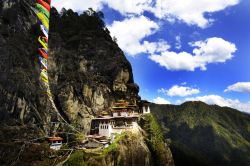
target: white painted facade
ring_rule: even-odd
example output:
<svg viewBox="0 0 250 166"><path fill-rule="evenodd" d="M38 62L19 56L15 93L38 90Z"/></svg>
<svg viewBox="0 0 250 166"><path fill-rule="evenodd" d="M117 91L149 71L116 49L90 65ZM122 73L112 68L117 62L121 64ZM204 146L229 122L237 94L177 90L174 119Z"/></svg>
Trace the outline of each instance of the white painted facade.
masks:
<svg viewBox="0 0 250 166"><path fill-rule="evenodd" d="M126 126L119 126L121 127L117 126L115 128L114 123L116 122L112 121L110 122L104 123L100 123L99 126L99 135L101 136L112 137L112 135L116 134L120 134L125 131L131 131L133 132L138 130L138 124L137 122L133 122L130 124L126 124Z"/></svg>
<svg viewBox="0 0 250 166"><path fill-rule="evenodd" d="M110 137L112 132L112 127L110 123L99 123L99 135L103 136Z"/></svg>
<svg viewBox="0 0 250 166"><path fill-rule="evenodd" d="M121 116L123 117L127 117L128 115L128 113L126 112L121 112Z"/></svg>
<svg viewBox="0 0 250 166"><path fill-rule="evenodd" d="M113 117L118 117L118 112L113 112Z"/></svg>
<svg viewBox="0 0 250 166"><path fill-rule="evenodd" d="M143 114L147 114L150 113L150 107L148 106L143 106Z"/></svg>
<svg viewBox="0 0 250 166"><path fill-rule="evenodd" d="M147 113L150 113L150 107L148 105Z"/></svg>
<svg viewBox="0 0 250 166"><path fill-rule="evenodd" d="M123 111L125 112L113 112L113 117L125 117L129 116L128 112Z"/></svg>
<svg viewBox="0 0 250 166"><path fill-rule="evenodd" d="M62 146L62 141L60 140L54 140L56 141L51 141L50 148L55 150L59 150Z"/></svg>

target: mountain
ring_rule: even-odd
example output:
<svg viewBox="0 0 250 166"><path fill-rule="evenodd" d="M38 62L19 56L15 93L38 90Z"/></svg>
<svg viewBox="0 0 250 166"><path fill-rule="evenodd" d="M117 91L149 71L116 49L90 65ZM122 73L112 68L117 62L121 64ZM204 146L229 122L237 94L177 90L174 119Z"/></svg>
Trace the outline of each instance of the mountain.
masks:
<svg viewBox="0 0 250 166"><path fill-rule="evenodd" d="M90 120L91 116L97 115L102 111L109 111L111 104L118 98L126 99L133 102L139 99L138 93L139 87L134 83L131 65L127 60L122 51L112 39L102 20L97 14L90 16L86 13L80 16L71 10L64 10L59 14L54 7L51 11L49 42L50 49L48 63L48 71L51 89L57 109L67 122L71 123L75 123L86 132L89 130ZM37 49L39 46L37 39L40 34L39 23L31 9L29 8L33 1L19 1L5 0L1 2L1 20L0 38L1 58L0 67L1 71L0 80L0 120L6 124L15 125L37 124L38 123L43 124L44 132L48 129L47 125L51 120L56 121L60 120L50 103L42 85L39 80L40 68L40 63L37 55Z"/></svg>
<svg viewBox="0 0 250 166"><path fill-rule="evenodd" d="M246 166L250 164L250 116L247 114L231 108L225 107L220 107L216 105L208 105L202 102L187 102L180 105L159 105L153 104L151 107L151 112L161 124L164 130L165 137L171 139L171 143L170 147L173 154L175 164L178 166L185 165L185 166L190 165L217 165Z"/></svg>
<svg viewBox="0 0 250 166"><path fill-rule="evenodd" d="M68 144L65 149L75 149L80 138L84 139L90 129L91 119L101 114L110 113L112 104L119 99L124 99L133 103L140 101L138 84L134 83L132 69L130 64L121 50L111 36L102 19L103 13L90 10L79 14L71 10L63 10L59 13L55 8L51 9L50 23L49 44L48 74L50 87L53 100L48 97L40 80L40 64L37 51L39 45L37 38L41 33L38 19L30 7L34 5L35 0L0 0L0 7L0 129L0 165L52 165L63 161L71 153L67 151L56 153L49 149L46 138L55 134L68 139ZM155 149L150 148L150 140L153 134L145 131L137 135L125 135L102 153L94 154L87 154L74 150L70 158L65 165L79 165L84 162L88 165L155 165L155 159L161 159L161 165L174 165L170 149L163 139L157 140L162 148L160 153ZM153 155L156 151L158 155ZM149 119L147 123L151 124Z"/></svg>

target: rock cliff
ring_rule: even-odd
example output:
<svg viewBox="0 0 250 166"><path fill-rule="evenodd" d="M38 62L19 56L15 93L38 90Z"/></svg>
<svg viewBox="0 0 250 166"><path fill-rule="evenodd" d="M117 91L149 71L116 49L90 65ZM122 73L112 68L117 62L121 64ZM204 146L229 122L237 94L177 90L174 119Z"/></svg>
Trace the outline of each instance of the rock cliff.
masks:
<svg viewBox="0 0 250 166"><path fill-rule="evenodd" d="M85 13L80 16L71 10L68 11L64 10L60 14L53 8L51 14L50 38L49 45L50 49L49 54L48 67L49 79L55 104L61 115L71 124L77 124L77 128L86 133L89 129L90 119L94 116L102 112L106 112L110 111L110 106L115 100L123 98L134 102L139 99L138 93L139 87L134 83L131 65L127 60L123 53L109 35L108 30L104 28L104 23L98 15ZM23 126L30 126L36 124L34 132L40 132L49 134L50 124L51 121L60 121L60 119L51 105L39 80L39 62L36 51L39 46L37 39L40 31L38 21L29 7L34 1L21 1L5 0L1 1L0 36L1 59L0 64L1 73L0 78L0 118L1 122L10 126L22 125ZM24 133L22 134L29 134L32 138L32 133Z"/></svg>
<svg viewBox="0 0 250 166"><path fill-rule="evenodd" d="M95 12L91 10L79 15L71 10L63 10L59 13L52 7L51 12L49 42L49 49L48 69L49 81L54 103L56 107L57 111L53 108L49 100L39 79L40 69L40 64L37 55L37 49L39 45L37 38L40 34L39 23L34 14L29 7L34 4L34 0L2 0L0 3L0 118L0 165L37 165L45 157L37 157L33 160L32 155L46 156L47 152L41 147L37 145L28 146L30 141L39 138L44 138L51 135L54 131L66 132L73 129L65 124L60 117L63 117L69 124L82 133L87 134L90 126L90 120L96 115L110 112L111 105L118 99L125 99L131 102L135 102L141 99L138 95L139 87L134 83L132 69L130 64L119 47L112 39L109 34L102 19L103 15L99 12ZM136 163L141 156L143 160L142 165L152 165L150 152L142 137L128 142L120 142L119 159L112 156L106 165L110 165L118 160L126 165L127 160ZM14 140L19 141L18 145L13 143ZM135 151L131 153L132 147L136 147ZM26 142L23 146L20 142Z"/></svg>
<svg viewBox="0 0 250 166"><path fill-rule="evenodd" d="M77 14L70 10L62 12L60 16L55 9L52 10L53 16L51 20L50 47L49 72L52 91L55 96L55 101L59 111L64 112L70 122L79 124L83 127L89 126L89 121L90 115L97 115L102 112L106 112L110 111L110 107L115 100L120 99L125 99L135 103L139 98L138 94L139 88L134 82L131 65L117 45L111 38L107 29L105 29L104 24L97 13L89 17L87 12L79 17ZM90 22L96 22L91 25Z"/></svg>

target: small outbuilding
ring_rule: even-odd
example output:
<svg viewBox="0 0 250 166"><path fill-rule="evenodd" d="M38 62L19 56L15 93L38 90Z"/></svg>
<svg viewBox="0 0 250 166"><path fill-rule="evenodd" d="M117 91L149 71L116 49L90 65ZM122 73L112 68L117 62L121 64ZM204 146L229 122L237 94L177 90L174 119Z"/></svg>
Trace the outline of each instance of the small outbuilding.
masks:
<svg viewBox="0 0 250 166"><path fill-rule="evenodd" d="M55 150L59 150L62 146L62 144L63 138L59 137L52 137L48 138L48 139L50 143L50 148Z"/></svg>
<svg viewBox="0 0 250 166"><path fill-rule="evenodd" d="M146 101L147 100L142 100L140 104L140 111L142 114L146 114L150 113L150 102Z"/></svg>

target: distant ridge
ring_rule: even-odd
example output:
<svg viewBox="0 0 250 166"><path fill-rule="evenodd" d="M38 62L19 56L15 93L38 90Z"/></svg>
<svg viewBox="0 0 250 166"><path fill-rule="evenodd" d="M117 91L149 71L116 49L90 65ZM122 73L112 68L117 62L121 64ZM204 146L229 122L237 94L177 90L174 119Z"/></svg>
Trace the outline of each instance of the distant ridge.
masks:
<svg viewBox="0 0 250 166"><path fill-rule="evenodd" d="M172 139L171 148L176 165L225 165L244 166L250 164L250 118L249 114L238 111L238 110L227 107L222 107L215 105L211 105L198 101L194 101L190 102L186 102L180 105L162 105L152 104L151 109L152 114L156 117L161 124L164 130L165 137Z"/></svg>

